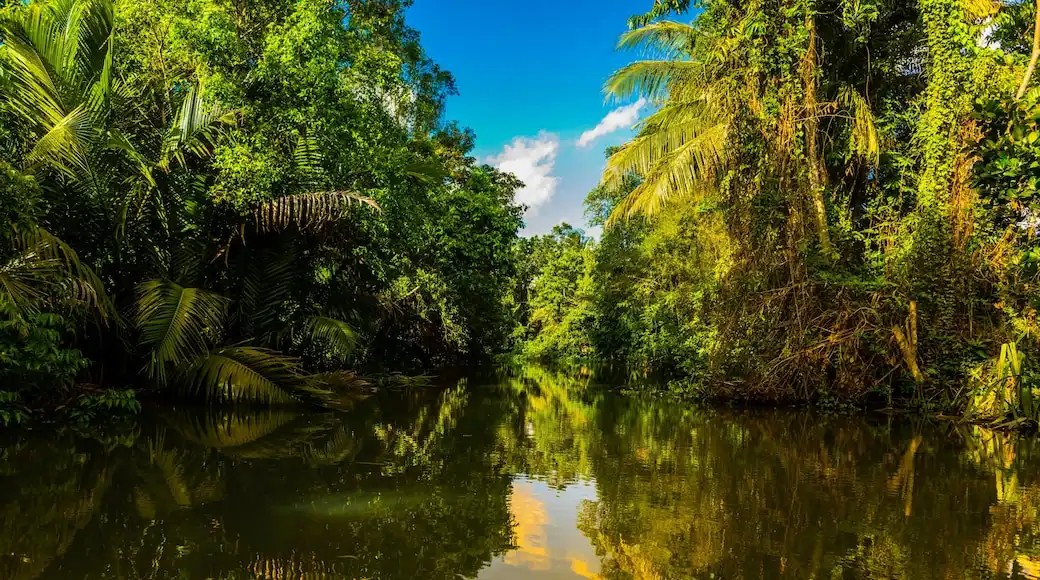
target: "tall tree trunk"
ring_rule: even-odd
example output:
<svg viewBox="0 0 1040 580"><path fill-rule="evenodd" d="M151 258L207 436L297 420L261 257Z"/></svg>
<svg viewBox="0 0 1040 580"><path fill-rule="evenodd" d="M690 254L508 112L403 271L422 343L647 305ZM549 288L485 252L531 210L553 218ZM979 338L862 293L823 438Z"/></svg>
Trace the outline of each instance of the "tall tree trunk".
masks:
<svg viewBox="0 0 1040 580"><path fill-rule="evenodd" d="M1030 79L1040 58L1040 0L1037 0L1035 10L1034 35L1031 57L1015 99L1021 99L1024 95L1028 87Z"/></svg>

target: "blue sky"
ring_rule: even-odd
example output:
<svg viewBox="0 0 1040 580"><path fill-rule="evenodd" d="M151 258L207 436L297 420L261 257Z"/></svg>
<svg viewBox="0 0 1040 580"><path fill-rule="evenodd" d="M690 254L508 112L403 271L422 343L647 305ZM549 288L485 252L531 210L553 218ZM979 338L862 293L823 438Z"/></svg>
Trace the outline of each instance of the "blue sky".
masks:
<svg viewBox="0 0 1040 580"><path fill-rule="evenodd" d="M454 74L460 94L447 102L447 117L473 129L477 133L476 158L516 173L528 186L517 197L533 207L526 216L525 234L545 233L562 220L584 228L583 197L598 183L604 163L604 147L622 143L632 135L631 126L646 109L637 102L606 102L601 87L612 72L636 58L636 54L615 51L615 46L629 16L649 9L653 0L417 0L407 13L408 24L420 31L424 48L436 62Z"/></svg>

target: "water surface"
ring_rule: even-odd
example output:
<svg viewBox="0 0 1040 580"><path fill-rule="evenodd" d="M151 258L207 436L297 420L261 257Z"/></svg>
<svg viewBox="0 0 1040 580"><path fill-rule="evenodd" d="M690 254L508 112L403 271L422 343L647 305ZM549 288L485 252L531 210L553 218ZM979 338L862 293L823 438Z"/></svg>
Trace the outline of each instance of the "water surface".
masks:
<svg viewBox="0 0 1040 580"><path fill-rule="evenodd" d="M1040 469L1033 441L970 428L885 417L829 418L805 413L698 409L671 401L620 397L592 384L587 376L529 368L518 375L466 381L444 388L385 393L364 400L348 413L290 412L239 413L175 409L142 420L130 430L94 437L36 431L0 435L0 580L65 579L582 578L1030 578L1040 576L1040 542L1034 530L1040 501Z"/></svg>

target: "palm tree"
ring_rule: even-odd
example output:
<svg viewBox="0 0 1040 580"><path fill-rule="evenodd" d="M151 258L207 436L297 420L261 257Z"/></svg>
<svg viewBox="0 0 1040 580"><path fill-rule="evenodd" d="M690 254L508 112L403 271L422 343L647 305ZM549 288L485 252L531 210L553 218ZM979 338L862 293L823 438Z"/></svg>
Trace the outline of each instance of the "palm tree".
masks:
<svg viewBox="0 0 1040 580"><path fill-rule="evenodd" d="M703 194L717 178L725 163L726 141L732 116L729 92L723 86L714 86L706 82L707 66L691 57L699 32L693 25L667 21L650 24L625 33L619 43L619 49L645 47L656 59L638 61L617 71L607 82L606 92L618 100L638 94L660 108L642 123L641 133L609 157L603 180L605 186L619 189L632 173L644 179L616 208L609 221L640 214L653 215L674 197Z"/></svg>
<svg viewBox="0 0 1040 580"><path fill-rule="evenodd" d="M641 124L641 133L610 157L603 179L606 186L619 187L632 172L643 177L643 182L614 210L610 222L637 214L652 215L677 198L701 201L716 193L731 170L738 168L743 132L753 130L766 145L761 166L790 190L788 209L797 217L803 210L799 192L806 192L806 210L814 219L818 244L825 256L831 253L825 194L828 179L820 143L827 141L820 120L826 118L847 122L851 150L876 163L878 150L877 133L867 101L853 88L844 86L828 101L817 100L819 67L815 15L811 8L781 14L768 13L759 3L733 5L712 3L699 18L719 21L704 26L671 21L651 22L623 34L618 48L642 48L652 57L621 68L606 83L607 94L620 100L638 94L660 107ZM764 18L805 19L793 26L807 31L800 62L788 70L770 76L748 63L779 58L765 54L769 43L762 40ZM669 2L659 2L658 12L669 9Z"/></svg>

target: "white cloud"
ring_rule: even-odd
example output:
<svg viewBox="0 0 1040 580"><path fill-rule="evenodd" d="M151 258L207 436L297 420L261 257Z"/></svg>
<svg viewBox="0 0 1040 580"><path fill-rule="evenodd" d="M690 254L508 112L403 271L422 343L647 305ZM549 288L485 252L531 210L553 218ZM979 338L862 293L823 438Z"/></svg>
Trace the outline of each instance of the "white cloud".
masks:
<svg viewBox="0 0 1040 580"><path fill-rule="evenodd" d="M990 24L983 29L977 42L978 46L995 50L1001 49L1001 42L992 38L992 34L996 29L996 24Z"/></svg>
<svg viewBox="0 0 1040 580"><path fill-rule="evenodd" d="M559 136L542 131L535 138L517 137L503 148L501 153L487 159L487 163L502 171L512 173L526 185L516 193L515 202L529 206L529 214L537 213L537 208L549 202L557 189L559 178L552 175L560 145Z"/></svg>
<svg viewBox="0 0 1040 580"><path fill-rule="evenodd" d="M641 109L646 106L647 102L645 98L641 98L634 103L616 109L607 114L595 128L583 132L576 144L580 147L587 147L595 140L621 129L633 126L638 119Z"/></svg>

